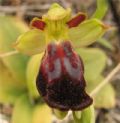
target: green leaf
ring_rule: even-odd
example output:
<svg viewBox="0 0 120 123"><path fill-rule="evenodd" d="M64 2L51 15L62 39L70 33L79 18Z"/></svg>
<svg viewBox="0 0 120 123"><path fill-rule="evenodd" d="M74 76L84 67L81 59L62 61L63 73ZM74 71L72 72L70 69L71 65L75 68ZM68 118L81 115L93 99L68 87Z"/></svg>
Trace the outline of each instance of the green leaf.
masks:
<svg viewBox="0 0 120 123"><path fill-rule="evenodd" d="M93 43L101 37L105 33L108 28L107 26L106 26L100 21L96 19L93 19L85 21L84 22L77 27L76 27L69 29L69 33L68 34L71 41L75 47L78 47L87 46Z"/></svg>
<svg viewBox="0 0 120 123"><path fill-rule="evenodd" d="M45 104L40 104L42 105L39 104L37 105L36 105L33 112L32 123L51 123L52 121L52 112L50 108ZM21 123L23 123L22 121Z"/></svg>
<svg viewBox="0 0 120 123"><path fill-rule="evenodd" d="M88 82L94 80L101 74L104 69L106 64L107 58L104 52L97 48L80 48L75 50L77 51L77 52L81 57L83 61L85 69L85 78Z"/></svg>
<svg viewBox="0 0 120 123"><path fill-rule="evenodd" d="M73 112L73 116L76 123L95 123L95 118L94 109L93 105L87 108L82 111L77 111L80 112L80 117L79 119L75 112Z"/></svg>
<svg viewBox="0 0 120 123"><path fill-rule="evenodd" d="M47 105L43 104L32 104L32 102L27 94L25 94L21 96L17 101L14 107L12 116L11 123L50 123L52 119L52 114L51 110Z"/></svg>
<svg viewBox="0 0 120 123"><path fill-rule="evenodd" d="M12 46L17 37L26 30L28 29L26 27L21 20L18 20L15 18L7 16L0 16L0 53L3 53L8 52L13 50L13 47ZM15 80L19 82L18 84L24 88L25 88L26 84L25 82L26 80L25 74L26 66L28 58L29 57L24 56L21 54L17 54L17 55L5 57L1 59L4 63L7 68L11 73ZM20 26L20 27L18 26L19 24Z"/></svg>
<svg viewBox="0 0 120 123"><path fill-rule="evenodd" d="M97 8L94 14L93 14L92 18L102 19L105 15L108 9L108 5L107 0L97 0Z"/></svg>
<svg viewBox="0 0 120 123"><path fill-rule="evenodd" d="M95 105L95 107L100 108L107 108L105 109L113 108L114 107L116 103L115 96L115 91L112 86L111 84L108 84L104 86L96 95L94 99Z"/></svg>
<svg viewBox="0 0 120 123"><path fill-rule="evenodd" d="M33 110L33 106L29 101L29 97L26 95L22 95L17 101L13 110L12 119L11 118L11 123L33 123L32 120Z"/></svg>
<svg viewBox="0 0 120 123"><path fill-rule="evenodd" d="M53 109L54 114L57 118L62 120L63 119L64 119L68 112L66 111L62 111L55 109Z"/></svg>
<svg viewBox="0 0 120 123"><path fill-rule="evenodd" d="M31 57L30 62L29 60L26 73L27 77L27 83L29 91L30 96L34 98L40 97L39 96L39 94L36 87L36 80L37 76L40 66L41 61L43 54L42 52L41 54L33 55L35 56Z"/></svg>
<svg viewBox="0 0 120 123"><path fill-rule="evenodd" d="M86 79L87 83L86 91L87 90L90 94L100 83L101 82L103 81L103 77L104 76L100 75L98 77L92 80Z"/></svg>
<svg viewBox="0 0 120 123"><path fill-rule="evenodd" d="M33 29L29 31L28 31L20 36L19 36L15 45L15 48L21 52L26 53L24 54L32 55L40 53L45 49L45 44L46 46L45 41L45 37L43 31L37 29Z"/></svg>
<svg viewBox="0 0 120 123"><path fill-rule="evenodd" d="M107 84L95 95L94 100L94 104L96 108L113 108L115 105L115 92L111 84L109 83ZM104 77L100 75L100 76L96 78L97 79L90 81L91 80L87 80L88 84L87 82L87 88L86 88L89 93L92 92L96 87L97 89L97 87L105 78Z"/></svg>
<svg viewBox="0 0 120 123"><path fill-rule="evenodd" d="M9 104L7 103L14 104L16 100L19 96L25 92L25 89L21 86L20 86L18 81L15 80L11 73L6 67L2 61L0 59L0 103Z"/></svg>
<svg viewBox="0 0 120 123"><path fill-rule="evenodd" d="M100 38L98 41L98 43L105 47L106 48L112 50L112 51L115 50L115 49L111 43L107 40L104 38Z"/></svg>

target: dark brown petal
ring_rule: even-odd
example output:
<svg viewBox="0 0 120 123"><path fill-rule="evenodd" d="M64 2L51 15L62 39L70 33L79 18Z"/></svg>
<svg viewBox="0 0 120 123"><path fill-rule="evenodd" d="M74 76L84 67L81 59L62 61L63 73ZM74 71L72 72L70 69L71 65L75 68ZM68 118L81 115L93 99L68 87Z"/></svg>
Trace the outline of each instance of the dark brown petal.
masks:
<svg viewBox="0 0 120 123"><path fill-rule="evenodd" d="M82 13L80 13L74 17L69 21L68 20L67 24L69 28L76 27L77 26L86 19L86 14Z"/></svg>
<svg viewBox="0 0 120 123"><path fill-rule="evenodd" d="M44 23L41 19L35 18L31 21L30 25L32 28L36 28L42 30L44 30L46 23L45 25L45 21Z"/></svg>

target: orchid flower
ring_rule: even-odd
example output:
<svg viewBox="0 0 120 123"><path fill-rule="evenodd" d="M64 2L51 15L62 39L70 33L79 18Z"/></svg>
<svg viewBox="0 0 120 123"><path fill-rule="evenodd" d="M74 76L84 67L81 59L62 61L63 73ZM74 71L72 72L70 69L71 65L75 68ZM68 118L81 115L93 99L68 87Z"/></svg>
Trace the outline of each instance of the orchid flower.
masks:
<svg viewBox="0 0 120 123"><path fill-rule="evenodd" d="M66 9L55 3L50 8L47 14L43 15L42 19L36 18L33 19L30 24L31 29L19 37L15 45L16 49L26 54L31 55L39 54L44 52L38 74L36 80L37 89L44 100L50 107L58 109L64 111L72 110L74 111L78 110L82 110L91 105L93 101L91 97L87 94L85 90L86 84L84 77L84 66L81 57L73 49L79 47L87 46L93 43L103 35L107 31L109 27L101 22L100 20L93 18L88 20L85 13L80 12L75 16L71 18L71 8Z"/></svg>

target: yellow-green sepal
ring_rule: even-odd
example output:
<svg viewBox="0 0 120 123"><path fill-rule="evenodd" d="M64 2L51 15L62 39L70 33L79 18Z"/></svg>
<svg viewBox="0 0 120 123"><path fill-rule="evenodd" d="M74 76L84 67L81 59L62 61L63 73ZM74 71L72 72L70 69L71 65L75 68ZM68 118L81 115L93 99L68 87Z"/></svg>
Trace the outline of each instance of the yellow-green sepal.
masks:
<svg viewBox="0 0 120 123"><path fill-rule="evenodd" d="M88 20L79 25L79 26L69 29L68 35L71 41L75 47L78 47L87 46L93 43L103 35L109 27L105 25L100 21L96 19L92 19Z"/></svg>
<svg viewBox="0 0 120 123"><path fill-rule="evenodd" d="M94 109L93 105L91 106L90 106L87 108L81 111L79 111L73 112L73 116L75 123L95 123L95 118ZM79 113L79 117L78 115Z"/></svg>
<svg viewBox="0 0 120 123"><path fill-rule="evenodd" d="M15 46L16 49L21 52L29 55L32 55L40 53L45 49L45 39L44 32L38 29L33 29L29 31L28 31L20 36L18 37L17 41L14 46Z"/></svg>

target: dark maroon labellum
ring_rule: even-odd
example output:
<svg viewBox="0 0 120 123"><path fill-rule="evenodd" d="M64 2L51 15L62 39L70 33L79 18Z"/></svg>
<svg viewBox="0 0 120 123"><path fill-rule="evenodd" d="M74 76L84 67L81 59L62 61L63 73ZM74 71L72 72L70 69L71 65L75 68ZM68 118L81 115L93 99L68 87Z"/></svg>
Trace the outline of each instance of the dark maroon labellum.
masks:
<svg viewBox="0 0 120 123"><path fill-rule="evenodd" d="M50 107L65 111L70 110L81 110L87 107L92 104L92 100L87 94L85 91L85 87L86 85L83 74L84 74L84 69L82 61L79 55L78 55L74 52L70 43L70 42L67 41L59 44L49 44L42 59L42 60L39 72L37 78L37 83L36 81L38 91L44 99L45 101Z"/></svg>

